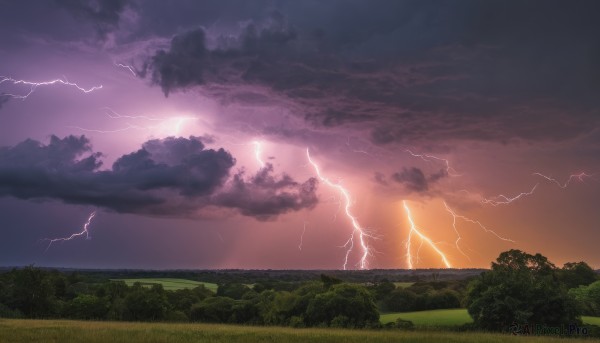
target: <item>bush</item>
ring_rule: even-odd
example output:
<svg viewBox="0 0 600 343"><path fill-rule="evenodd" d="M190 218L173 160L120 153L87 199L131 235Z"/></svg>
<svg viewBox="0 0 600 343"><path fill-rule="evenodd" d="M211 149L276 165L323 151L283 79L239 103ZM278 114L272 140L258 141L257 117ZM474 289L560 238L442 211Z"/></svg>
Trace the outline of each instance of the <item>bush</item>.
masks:
<svg viewBox="0 0 600 343"><path fill-rule="evenodd" d="M397 328L401 329L410 330L414 329L414 325L412 321L408 320L405 320L401 318L398 318L395 323Z"/></svg>
<svg viewBox="0 0 600 343"><path fill-rule="evenodd" d="M330 325L331 327L338 328L346 328L351 327L349 318L343 315L338 315L331 320Z"/></svg>
<svg viewBox="0 0 600 343"><path fill-rule="evenodd" d="M296 328L303 328L306 326L302 317L298 316L293 316L290 318L289 325L290 326Z"/></svg>

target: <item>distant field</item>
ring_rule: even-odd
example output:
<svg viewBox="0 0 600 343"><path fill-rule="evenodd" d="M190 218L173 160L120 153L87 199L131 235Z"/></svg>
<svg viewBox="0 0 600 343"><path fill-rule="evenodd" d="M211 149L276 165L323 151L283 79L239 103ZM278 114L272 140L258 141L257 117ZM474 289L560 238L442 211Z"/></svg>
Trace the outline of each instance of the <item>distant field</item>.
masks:
<svg viewBox="0 0 600 343"><path fill-rule="evenodd" d="M472 319L469 315L466 309L445 309L441 310L436 310L396 313L389 313L380 315L380 320L382 323L395 322L397 318L400 318L412 321L415 326L430 327L446 327L457 326L472 322ZM582 316L582 321L586 324L596 325L600 326L600 317Z"/></svg>
<svg viewBox="0 0 600 343"><path fill-rule="evenodd" d="M169 278L142 278L138 279L110 279L116 281L124 281L127 285L131 286L137 282L141 283L142 285L146 285L161 284L165 290L170 290L189 289L197 287L202 284L208 289L215 292L217 291L217 284L211 283L201 282L183 279Z"/></svg>
<svg viewBox="0 0 600 343"><path fill-rule="evenodd" d="M446 327L457 326L472 322L472 320L466 309L444 309L440 310L418 311L414 312L394 313L382 314L379 320L383 323L394 322L399 318L412 321L417 326Z"/></svg>
<svg viewBox="0 0 600 343"><path fill-rule="evenodd" d="M582 321L586 324L588 324L600 326L600 317L582 316Z"/></svg>
<svg viewBox="0 0 600 343"><path fill-rule="evenodd" d="M399 288L405 288L409 287L415 283L413 282L394 282L394 285Z"/></svg>
<svg viewBox="0 0 600 343"><path fill-rule="evenodd" d="M191 342L209 342L214 343L237 342L257 343L278 342L288 342L292 343L311 342L385 343L389 342L418 343L456 342L475 343L501 343L505 342L526 343L564 343L565 339L550 337L519 337L502 334L491 334L487 333L428 331L419 330L415 331L385 330L373 331L367 330L319 329L299 329L275 327L260 327L204 324L131 323L78 321L52 320L0 320L0 341L15 343L43 342L58 343L81 342L92 343L109 342L113 343L164 342L186 343ZM569 339L568 343L579 342L589 342L591 340Z"/></svg>

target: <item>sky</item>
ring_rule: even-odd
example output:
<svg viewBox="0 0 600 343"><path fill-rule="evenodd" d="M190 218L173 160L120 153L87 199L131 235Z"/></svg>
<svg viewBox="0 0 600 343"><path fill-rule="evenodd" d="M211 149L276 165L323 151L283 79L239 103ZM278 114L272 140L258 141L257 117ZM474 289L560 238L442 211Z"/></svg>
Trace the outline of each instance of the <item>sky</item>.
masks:
<svg viewBox="0 0 600 343"><path fill-rule="evenodd" d="M0 1L0 266L36 265L54 267L176 269L326 269L487 268L500 252L512 249L544 254L558 266L571 261L583 261L600 269L597 243L600 239L600 29L598 1L491 1L224 0L92 0Z"/></svg>

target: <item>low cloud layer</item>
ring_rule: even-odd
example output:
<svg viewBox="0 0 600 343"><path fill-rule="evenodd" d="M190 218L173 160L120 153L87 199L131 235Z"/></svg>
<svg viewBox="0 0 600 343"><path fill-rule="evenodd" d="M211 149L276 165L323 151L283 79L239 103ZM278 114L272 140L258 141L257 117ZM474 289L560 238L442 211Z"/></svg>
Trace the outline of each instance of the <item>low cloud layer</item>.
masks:
<svg viewBox="0 0 600 343"><path fill-rule="evenodd" d="M68 203L98 206L123 213L175 216L192 216L199 210L208 206L212 206L236 209L245 215L265 220L283 213L314 207L317 202L316 193L316 181L312 179L303 184L299 184L286 175L274 177L272 167L265 168L249 180L245 180L242 173L237 174L228 182L235 160L230 153L222 149L207 149L199 138L169 138L146 141L139 150L119 157L109 170L102 169L101 153L93 152L89 140L84 136L69 136L62 139L52 135L47 145L33 140L27 140L12 147L0 147L0 195L28 199L55 199Z"/></svg>

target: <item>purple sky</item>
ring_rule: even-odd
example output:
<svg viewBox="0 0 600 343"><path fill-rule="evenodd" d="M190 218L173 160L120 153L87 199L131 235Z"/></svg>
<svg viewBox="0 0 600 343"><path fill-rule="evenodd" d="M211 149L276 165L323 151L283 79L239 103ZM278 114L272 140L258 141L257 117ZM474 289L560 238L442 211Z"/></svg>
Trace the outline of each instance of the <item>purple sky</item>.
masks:
<svg viewBox="0 0 600 343"><path fill-rule="evenodd" d="M512 248L545 254L556 264L584 260L599 269L600 211L600 54L598 1L530 1L282 1L0 1L0 156L0 265L35 265L76 267L181 268L372 268L485 267L501 252ZM80 232L92 211L97 211L86 235L50 244L45 238L62 238ZM414 228L402 203L411 210Z"/></svg>

